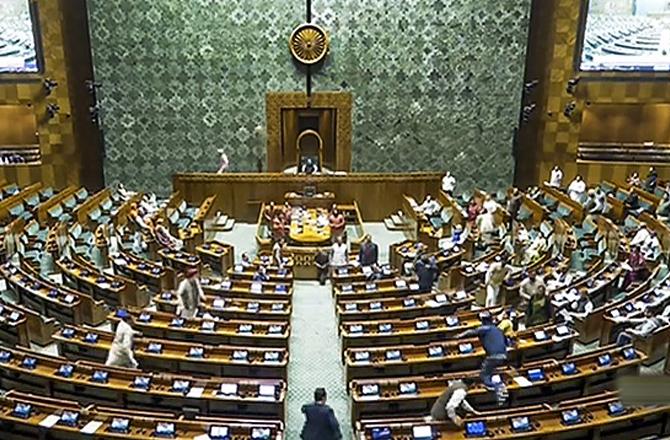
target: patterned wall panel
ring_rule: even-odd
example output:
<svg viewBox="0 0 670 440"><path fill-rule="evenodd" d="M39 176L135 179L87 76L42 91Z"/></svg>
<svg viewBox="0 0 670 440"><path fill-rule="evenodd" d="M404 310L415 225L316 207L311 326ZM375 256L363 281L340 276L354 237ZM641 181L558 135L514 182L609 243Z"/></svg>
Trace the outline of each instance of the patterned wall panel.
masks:
<svg viewBox="0 0 670 440"><path fill-rule="evenodd" d="M0 82L0 105L29 105L34 111L36 120L42 163L38 165L0 166L0 179L9 182L16 182L22 185L41 181L46 185L61 187L71 184L78 184L80 180L79 156L74 138L68 82L63 30L62 6L59 0L37 0L42 48L44 55L44 73L40 75L32 75L30 79L15 75L12 80ZM47 77L54 80L59 84L50 96L46 97L42 85L42 79ZM60 113L50 120L45 118L46 106L50 103L60 106Z"/></svg>
<svg viewBox="0 0 670 440"><path fill-rule="evenodd" d="M344 89L352 92L355 98L352 164L354 170L404 171L452 169L465 188L477 185L490 189L510 185L514 168L512 149L513 130L518 121L529 16L530 0L487 1L447 0L412 0L404 1L378 0L313 0L314 21L323 25L332 35L332 52L322 72L315 80L315 89Z"/></svg>
<svg viewBox="0 0 670 440"><path fill-rule="evenodd" d="M583 0L556 0L558 4L553 17L549 17L553 22L547 24L547 38L554 42L549 48L552 52L550 64L545 70L546 76L540 79L542 86L548 91L537 117L541 118L537 135L539 153L536 174L528 177L528 182L537 183L548 178L552 165L557 164L563 167L566 181L571 180L578 172L591 184L607 179L621 183L634 170L645 174L648 166L635 163L577 163L576 158L580 135L582 112L586 103L625 103L632 104L665 103L670 102L670 75L661 73L640 75L615 73L581 73L582 79L577 87L576 96L569 95L566 90L567 81L580 74L575 71L575 55L578 48L578 38ZM574 100L577 104L577 109L571 121L563 115L564 106ZM662 180L670 179L670 169L666 167L658 167Z"/></svg>
<svg viewBox="0 0 670 440"><path fill-rule="evenodd" d="M512 134L518 118L530 0L487 1L445 0L313 0L314 21L323 25L332 36L332 51L323 69L314 76L314 90L347 90L354 94L352 170L356 171L454 170L464 185L471 186L474 180L488 188L510 184L513 170ZM106 181L121 180L137 187L164 191L172 171L213 170L216 166L216 146L227 146L233 170L254 170L256 166L254 127L264 122L264 96L266 91L305 90L304 76L294 67L287 49L287 38L293 28L305 19L305 1L237 0L92 0L89 6L96 78L104 83L103 105L107 152Z"/></svg>
<svg viewBox="0 0 670 440"><path fill-rule="evenodd" d="M270 90L301 90L304 86L304 78L294 67L288 53L287 37L294 26L304 20L304 5L301 1L247 0L91 0L89 8L94 64L96 79L103 83L102 102L107 156L105 164L106 182L120 180L136 188L167 192L172 172L185 171L215 171L218 165L217 147L226 147L232 171L255 171L257 154L266 155L264 146L258 151L254 128L265 123L265 91Z"/></svg>

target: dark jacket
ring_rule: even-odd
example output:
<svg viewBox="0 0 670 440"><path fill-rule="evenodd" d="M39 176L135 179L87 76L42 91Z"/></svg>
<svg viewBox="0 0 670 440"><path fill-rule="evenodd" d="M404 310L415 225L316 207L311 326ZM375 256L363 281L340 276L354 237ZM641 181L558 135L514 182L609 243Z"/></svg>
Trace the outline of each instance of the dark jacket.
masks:
<svg viewBox="0 0 670 440"><path fill-rule="evenodd" d="M378 259L378 248L377 244L370 242L372 243L365 243L360 247L359 256L359 261L362 266L369 266L377 263Z"/></svg>
<svg viewBox="0 0 670 440"><path fill-rule="evenodd" d="M415 270L418 278L418 282L421 292L430 291L432 287L438 276L438 269L436 264L432 260L427 263L422 260L416 263Z"/></svg>
<svg viewBox="0 0 670 440"><path fill-rule="evenodd" d="M338 440L342 438L340 430L339 424L332 409L327 405L315 403L303 405L302 411L306 419L301 434L302 440Z"/></svg>
<svg viewBox="0 0 670 440"><path fill-rule="evenodd" d="M495 356L506 355L507 351L507 341L502 331L496 325L490 325L484 324L475 329L469 330L463 333L462 336L467 337L478 336L479 339L485 351L487 356Z"/></svg>

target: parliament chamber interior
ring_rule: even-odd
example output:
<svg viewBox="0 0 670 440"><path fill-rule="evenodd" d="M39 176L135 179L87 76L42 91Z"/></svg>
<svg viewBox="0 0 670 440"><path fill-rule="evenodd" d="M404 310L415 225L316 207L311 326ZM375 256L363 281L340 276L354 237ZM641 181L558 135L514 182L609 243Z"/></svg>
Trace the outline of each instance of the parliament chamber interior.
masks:
<svg viewBox="0 0 670 440"><path fill-rule="evenodd" d="M617 440L670 438L670 151L670 0L0 0L0 439L383 440L508 439Z"/></svg>

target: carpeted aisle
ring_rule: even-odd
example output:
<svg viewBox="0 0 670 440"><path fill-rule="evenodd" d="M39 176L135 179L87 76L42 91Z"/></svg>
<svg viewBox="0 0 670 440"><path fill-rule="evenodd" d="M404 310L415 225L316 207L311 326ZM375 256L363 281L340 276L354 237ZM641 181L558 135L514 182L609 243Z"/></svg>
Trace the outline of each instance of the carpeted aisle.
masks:
<svg viewBox="0 0 670 440"><path fill-rule="evenodd" d="M348 397L346 391L334 306L330 286L320 286L318 282L306 281L296 281L294 284L293 309L291 321L290 358L288 373L288 395L287 440L298 440L304 418L301 412L302 404L313 401L313 390L319 386L325 387L328 394L328 403L334 410L341 426L344 440L352 439L349 418Z"/></svg>

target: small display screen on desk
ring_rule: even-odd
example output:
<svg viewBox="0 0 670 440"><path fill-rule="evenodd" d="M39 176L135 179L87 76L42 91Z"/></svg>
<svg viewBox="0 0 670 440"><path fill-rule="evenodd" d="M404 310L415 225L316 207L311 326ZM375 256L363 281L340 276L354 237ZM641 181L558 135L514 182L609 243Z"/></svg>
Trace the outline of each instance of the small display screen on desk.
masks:
<svg viewBox="0 0 670 440"><path fill-rule="evenodd" d="M511 419L510 422L511 427L514 432L524 432L529 431L533 428L530 422L529 417L523 416L525 417L516 417Z"/></svg>
<svg viewBox="0 0 670 440"><path fill-rule="evenodd" d="M481 421L477 421L473 422L466 422L465 427L466 436L474 438L486 436L487 430L485 422Z"/></svg>
<svg viewBox="0 0 670 440"><path fill-rule="evenodd" d="M159 422L156 426L155 431L155 436L163 438L173 438L175 435L175 427L174 423L163 422Z"/></svg>
<svg viewBox="0 0 670 440"><path fill-rule="evenodd" d="M123 418L113 418L110 425L110 431L115 433L119 433L123 434L128 433L130 426L130 420Z"/></svg>

